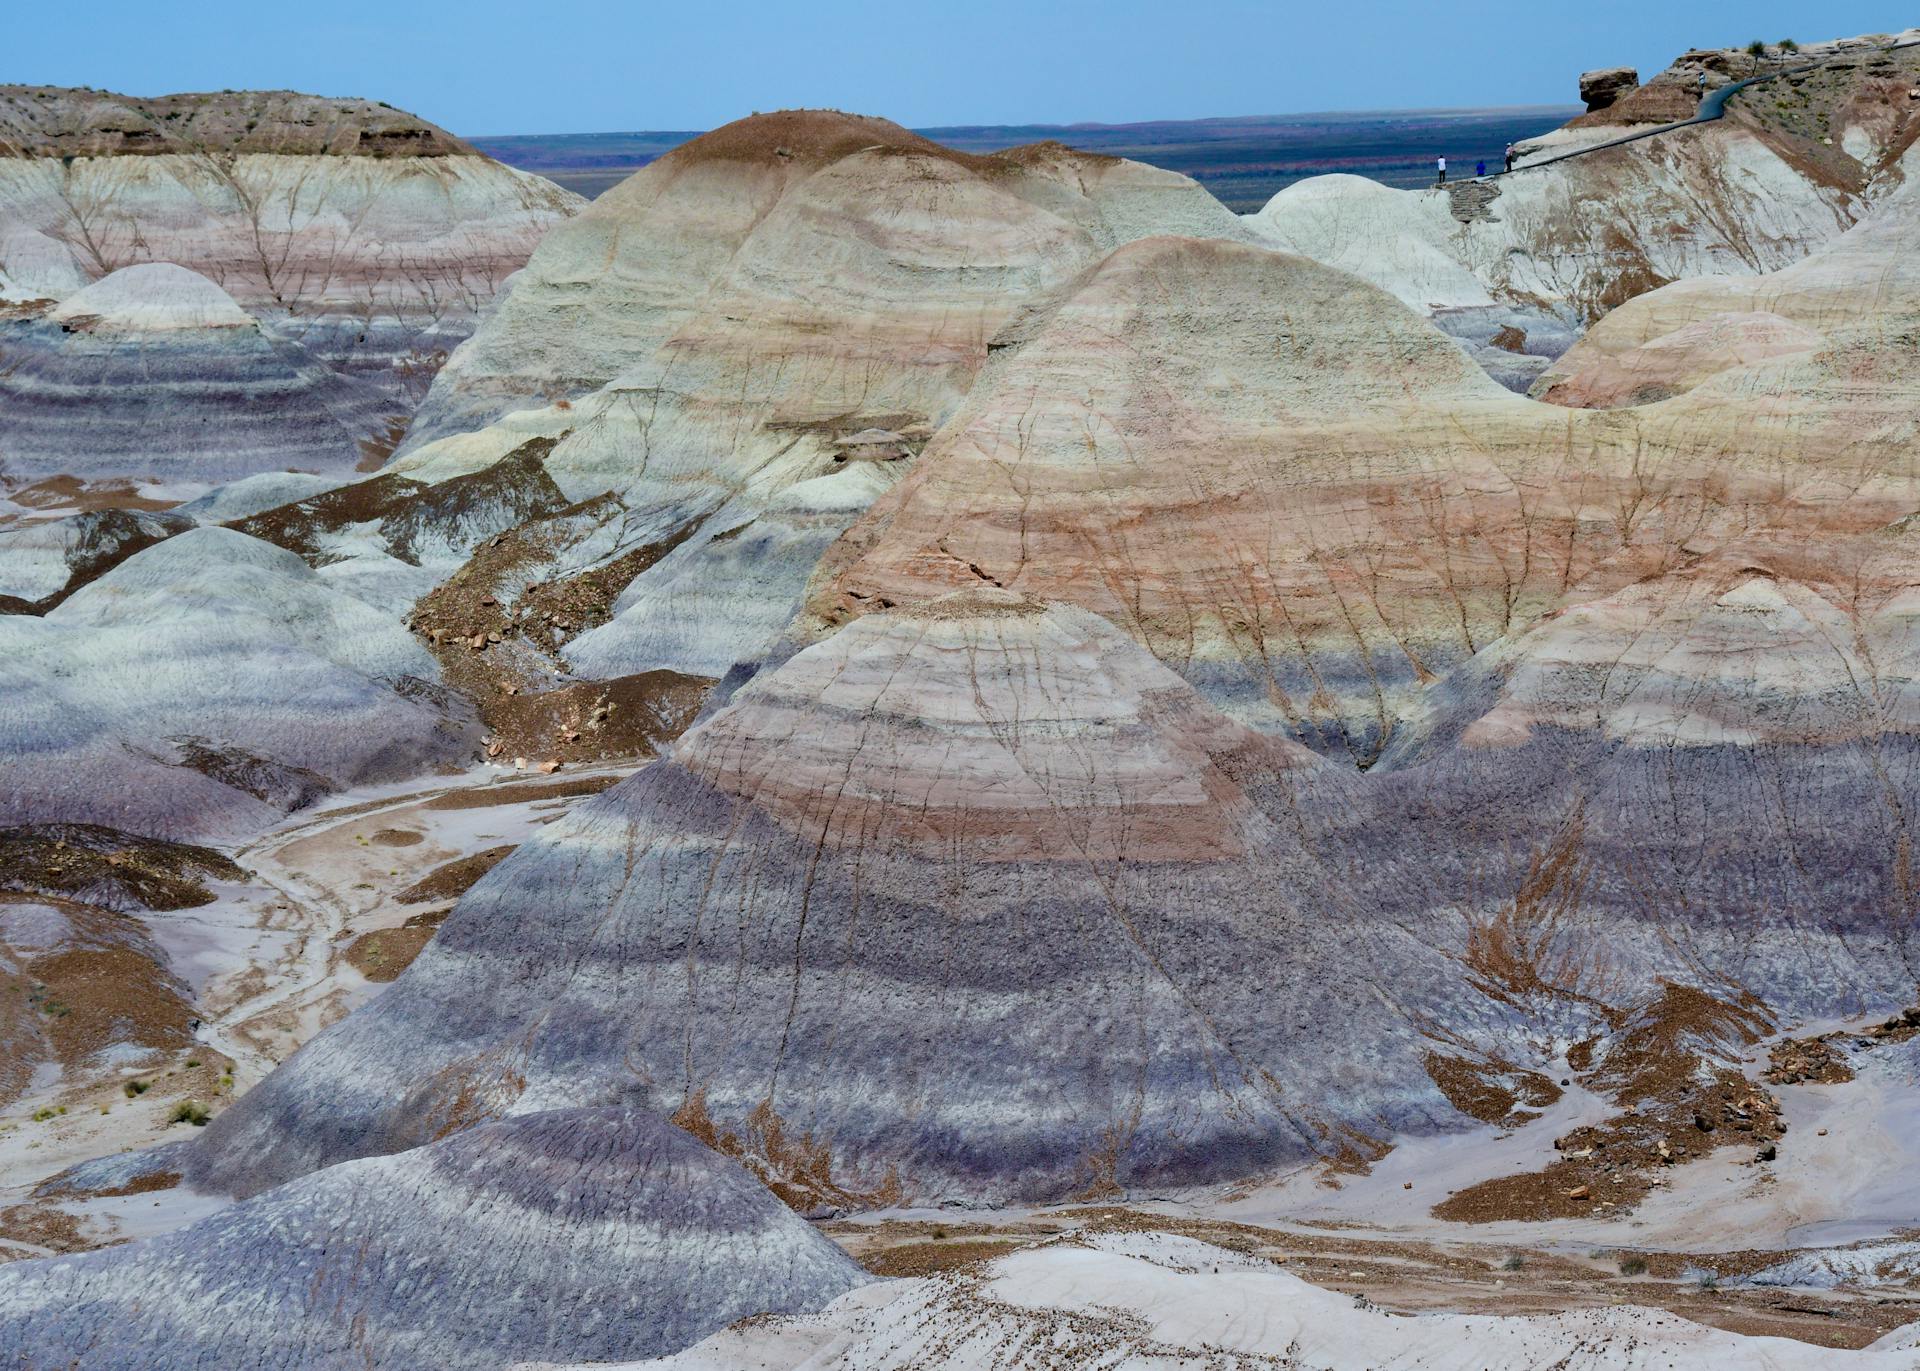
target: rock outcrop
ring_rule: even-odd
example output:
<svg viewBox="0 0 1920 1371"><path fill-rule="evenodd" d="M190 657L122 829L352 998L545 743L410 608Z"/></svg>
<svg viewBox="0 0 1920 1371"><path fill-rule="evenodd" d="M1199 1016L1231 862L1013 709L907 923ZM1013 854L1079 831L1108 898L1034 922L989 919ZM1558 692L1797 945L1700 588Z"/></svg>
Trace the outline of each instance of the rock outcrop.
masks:
<svg viewBox="0 0 1920 1371"><path fill-rule="evenodd" d="M1579 79L1579 94L1589 113L1608 108L1639 85L1638 69L1624 66L1598 69L1582 73Z"/></svg>
<svg viewBox="0 0 1920 1371"><path fill-rule="evenodd" d="M335 1168L158 1238L78 1256L0 1267L0 1341L28 1366L56 1364L79 1371L174 1371L215 1365L307 1369L394 1367L494 1368L523 1358L600 1362L672 1353L750 1314L812 1312L870 1278L738 1168L680 1131L640 1111L607 1109L552 1112L486 1125L419 1150Z"/></svg>
<svg viewBox="0 0 1920 1371"><path fill-rule="evenodd" d="M392 428L405 425L406 409L382 389L340 373L300 346L265 330L218 285L185 267L157 262L124 268L72 294L42 316L0 321L0 468L11 481L65 475L87 479L127 476L156 481L214 483L250 474L296 468L317 472L346 472L386 450Z"/></svg>

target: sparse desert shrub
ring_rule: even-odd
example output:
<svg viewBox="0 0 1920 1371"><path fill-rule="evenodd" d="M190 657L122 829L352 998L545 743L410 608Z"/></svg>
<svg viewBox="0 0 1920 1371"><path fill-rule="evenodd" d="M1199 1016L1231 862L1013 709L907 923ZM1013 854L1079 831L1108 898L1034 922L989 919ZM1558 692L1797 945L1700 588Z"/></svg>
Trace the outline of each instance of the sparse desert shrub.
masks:
<svg viewBox="0 0 1920 1371"><path fill-rule="evenodd" d="M150 1087L150 1082L138 1080L130 1080L125 1083L123 1090L128 1099L134 1099L144 1094Z"/></svg>
<svg viewBox="0 0 1920 1371"><path fill-rule="evenodd" d="M169 1123L189 1123L197 1127L206 1125L210 1119L210 1111L194 1099L186 1099L177 1104L169 1116Z"/></svg>
<svg viewBox="0 0 1920 1371"><path fill-rule="evenodd" d="M1764 41L1756 39L1747 44L1746 52L1749 56L1757 58L1765 56L1767 51L1767 46Z"/></svg>
<svg viewBox="0 0 1920 1371"><path fill-rule="evenodd" d="M1645 1258L1638 1254L1628 1254L1621 1257L1618 1262L1618 1268L1621 1276L1634 1277L1645 1274L1648 1268L1648 1264Z"/></svg>
<svg viewBox="0 0 1920 1371"><path fill-rule="evenodd" d="M1797 41L1791 38L1782 38L1776 45L1781 51L1789 54L1798 53L1800 49Z"/></svg>
<svg viewBox="0 0 1920 1371"><path fill-rule="evenodd" d="M1520 1254L1511 1254L1501 1264L1501 1270L1509 1272L1517 1272L1524 1269L1526 1265L1526 1259Z"/></svg>

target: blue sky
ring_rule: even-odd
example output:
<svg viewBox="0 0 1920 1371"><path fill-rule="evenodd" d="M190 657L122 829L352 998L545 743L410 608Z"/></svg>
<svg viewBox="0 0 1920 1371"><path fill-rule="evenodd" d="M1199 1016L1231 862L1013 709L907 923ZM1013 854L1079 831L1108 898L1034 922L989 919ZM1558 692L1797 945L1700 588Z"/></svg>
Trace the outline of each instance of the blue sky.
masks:
<svg viewBox="0 0 1920 1371"><path fill-rule="evenodd" d="M0 81L94 86L139 94L265 86L384 99L466 135L710 127L758 109L820 104L887 116L907 125L1108 121L1330 110L1572 102L1582 68L1633 63L1647 76L1689 46L1888 31L1920 19L1911 1L1643 0L1499 0L1318 0L1312 3L973 0L965 4L933 0L624 4L601 0L386 0L184 0L164 7L149 0L15 0L0 31Z"/></svg>

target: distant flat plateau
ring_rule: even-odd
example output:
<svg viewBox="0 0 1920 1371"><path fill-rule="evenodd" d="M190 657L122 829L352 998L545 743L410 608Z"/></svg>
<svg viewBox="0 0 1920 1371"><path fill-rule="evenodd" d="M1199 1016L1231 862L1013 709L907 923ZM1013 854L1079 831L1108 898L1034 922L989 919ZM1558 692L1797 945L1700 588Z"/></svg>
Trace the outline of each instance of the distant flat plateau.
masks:
<svg viewBox="0 0 1920 1371"><path fill-rule="evenodd" d="M1088 151L1129 158L1192 176L1236 212L1256 211L1276 192L1305 177L1336 173L1359 174L1402 188L1431 182L1435 156L1446 155L1456 174L1470 172L1477 159L1496 167L1506 144L1538 136L1582 112L1580 106L1517 106L1450 110L1393 110L1249 116L1120 124L960 125L916 130L940 143L963 151L986 152L1052 139ZM542 175L579 194L594 197L703 130L681 130L474 137L468 141L503 163Z"/></svg>

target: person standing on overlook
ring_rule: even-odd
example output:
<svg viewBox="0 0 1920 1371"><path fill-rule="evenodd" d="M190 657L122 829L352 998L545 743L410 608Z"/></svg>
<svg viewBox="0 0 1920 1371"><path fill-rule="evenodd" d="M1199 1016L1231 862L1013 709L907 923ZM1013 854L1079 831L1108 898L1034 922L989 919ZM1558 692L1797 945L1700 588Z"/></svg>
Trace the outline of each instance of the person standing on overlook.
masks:
<svg viewBox="0 0 1920 1371"><path fill-rule="evenodd" d="M1510 143L1506 146L1504 155L1505 163L1505 172L1510 173L1514 170L1515 154L1513 145Z"/></svg>
<svg viewBox="0 0 1920 1371"><path fill-rule="evenodd" d="M1447 166L1446 159L1444 155L1437 156L1437 179L1436 184L1445 184L1447 175Z"/></svg>
<svg viewBox="0 0 1920 1371"><path fill-rule="evenodd" d="M1476 178L1483 178L1486 174L1486 164L1484 159L1481 159L1476 162L1475 169L1475 174Z"/></svg>

